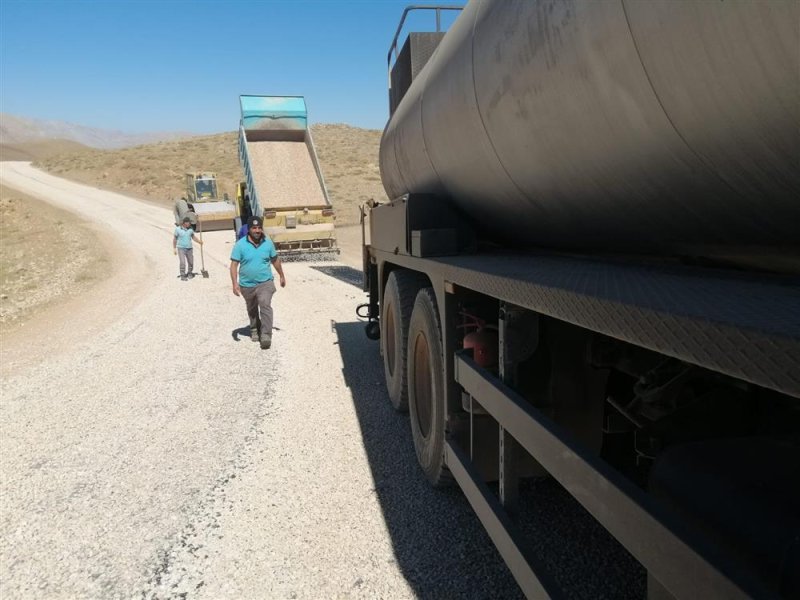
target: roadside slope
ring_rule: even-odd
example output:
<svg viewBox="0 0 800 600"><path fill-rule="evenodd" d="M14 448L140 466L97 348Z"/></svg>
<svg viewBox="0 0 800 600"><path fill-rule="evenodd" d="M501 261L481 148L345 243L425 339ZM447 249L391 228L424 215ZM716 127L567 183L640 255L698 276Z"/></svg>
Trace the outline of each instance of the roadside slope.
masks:
<svg viewBox="0 0 800 600"><path fill-rule="evenodd" d="M69 213L67 220L71 226L79 227L77 234L87 231L92 233L83 240L75 240L76 231L66 236L73 241L59 247L60 237L50 238L45 234L40 238L41 252L52 262L62 261L52 270L57 274L64 270L63 263L77 262L79 271L74 274L72 281L62 282L61 290L43 290L40 305L19 310L26 318L17 326L9 325L2 328L2 357L0 375L5 377L35 366L45 358L50 359L99 333L133 305L147 289L139 284L154 267L146 256L132 251L130 244L120 243L119 230L125 228L123 211L116 221L105 222L99 217L116 204L120 206L131 199L109 200L102 191L75 185L48 175L23 162L1 162L0 179L6 187L46 204L55 215L64 210ZM4 239L4 251L16 253L12 238ZM47 286L48 274L42 274L36 285ZM25 256L19 256L19 268L29 268ZM156 209L155 218L161 220L162 209ZM31 230L21 233L31 236ZM71 256L75 251L81 256Z"/></svg>
<svg viewBox="0 0 800 600"><path fill-rule="evenodd" d="M109 270L109 259L105 250L99 243L98 234L87 222L49 204L0 184L0 285L2 289L0 296L0 336L26 324L34 314L53 303L61 303L87 289Z"/></svg>

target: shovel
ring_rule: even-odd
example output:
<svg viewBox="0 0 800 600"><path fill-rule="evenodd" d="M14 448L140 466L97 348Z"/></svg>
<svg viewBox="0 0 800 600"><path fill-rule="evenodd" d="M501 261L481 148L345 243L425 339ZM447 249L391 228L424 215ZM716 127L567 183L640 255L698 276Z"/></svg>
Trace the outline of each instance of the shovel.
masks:
<svg viewBox="0 0 800 600"><path fill-rule="evenodd" d="M200 239L201 264L201 274L203 278L209 278L209 273L205 270L204 261L203 243L202 224L202 219L198 218L198 222Z"/></svg>

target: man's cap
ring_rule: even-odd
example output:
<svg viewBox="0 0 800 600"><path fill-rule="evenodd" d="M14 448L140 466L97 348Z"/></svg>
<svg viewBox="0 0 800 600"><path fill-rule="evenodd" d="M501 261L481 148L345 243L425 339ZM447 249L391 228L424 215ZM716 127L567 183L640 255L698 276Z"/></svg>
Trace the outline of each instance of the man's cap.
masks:
<svg viewBox="0 0 800 600"><path fill-rule="evenodd" d="M253 216L249 219L248 223L248 227L259 226L263 227L263 222L261 217Z"/></svg>
<svg viewBox="0 0 800 600"><path fill-rule="evenodd" d="M185 217L183 217L182 222L185 223L190 223L191 221L191 219L187 216Z"/></svg>

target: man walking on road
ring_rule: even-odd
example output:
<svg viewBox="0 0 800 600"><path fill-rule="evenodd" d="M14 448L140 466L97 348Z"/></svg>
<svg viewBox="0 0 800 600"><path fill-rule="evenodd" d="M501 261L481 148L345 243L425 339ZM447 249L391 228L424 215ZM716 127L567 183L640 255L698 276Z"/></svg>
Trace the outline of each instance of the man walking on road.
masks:
<svg viewBox="0 0 800 600"><path fill-rule="evenodd" d="M192 239L202 245L204 243L194 235L194 231L191 226L189 217L184 217L180 225L175 228L173 239L173 252L179 256L180 279L183 281L194 277L193 268L193 252ZM188 274L186 269L188 262Z"/></svg>
<svg viewBox="0 0 800 600"><path fill-rule="evenodd" d="M230 271L233 291L234 295L244 297L250 322L251 341L260 342L262 350L270 348L273 323L272 297L276 291L271 265L275 267L280 279L280 286L284 288L286 284L281 262L273 243L263 232L263 220L259 217L251 217L248 223L248 234L238 240L232 249Z"/></svg>

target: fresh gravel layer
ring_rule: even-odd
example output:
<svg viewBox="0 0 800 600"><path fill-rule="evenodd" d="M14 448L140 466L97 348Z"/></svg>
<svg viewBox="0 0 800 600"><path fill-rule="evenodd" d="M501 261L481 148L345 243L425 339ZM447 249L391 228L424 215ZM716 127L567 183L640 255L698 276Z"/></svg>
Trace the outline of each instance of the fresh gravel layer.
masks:
<svg viewBox="0 0 800 600"><path fill-rule="evenodd" d="M255 188L262 208L279 208L305 206L323 206L327 204L319 179L313 165L308 148L304 142L280 141L252 141L247 143Z"/></svg>
<svg viewBox="0 0 800 600"><path fill-rule="evenodd" d="M301 263L286 264L287 286L276 294L274 348L264 352L247 337L244 302L231 294L227 266L233 233L206 233L205 264L210 276L183 282L176 278L177 260L171 253L171 212L124 197L62 181L17 163L2 163L0 174L8 184L68 207L116 232L140 272L138 302L116 315L112 325L71 344L57 356L29 364L2 381L0 469L3 481L0 521L0 598L140 597L273 598L497 596L516 597L517 588L460 492L431 490L416 467L407 418L393 413L388 404L376 343L367 340L353 310L365 297L356 287ZM85 300L112 313L116 308L112 297ZM69 316L80 324L81 312Z"/></svg>
<svg viewBox="0 0 800 600"><path fill-rule="evenodd" d="M241 471L207 495L192 521L168 549L169 564L148 597L178 597L182 592L198 598L322 598L337 597L387 598L463 596L478 590L480 596L516 597L519 591L458 491L439 492L430 488L417 469L406 416L395 414L388 403L376 344L365 338L362 324L352 320L353 307L364 297L356 288L304 265L287 267L288 284L313 301L301 302L290 298L289 288L276 297L276 330L273 349L280 358L274 368L280 377L266 417L259 425L257 439L240 454Z"/></svg>

